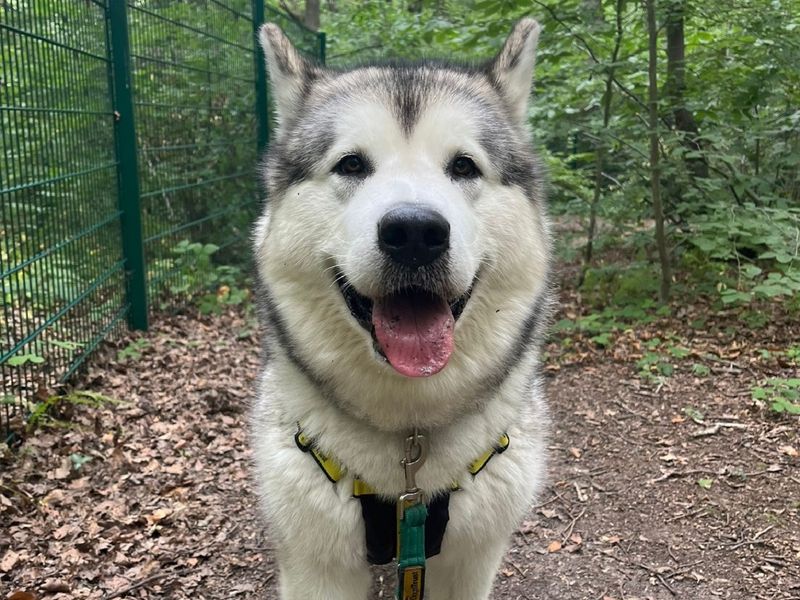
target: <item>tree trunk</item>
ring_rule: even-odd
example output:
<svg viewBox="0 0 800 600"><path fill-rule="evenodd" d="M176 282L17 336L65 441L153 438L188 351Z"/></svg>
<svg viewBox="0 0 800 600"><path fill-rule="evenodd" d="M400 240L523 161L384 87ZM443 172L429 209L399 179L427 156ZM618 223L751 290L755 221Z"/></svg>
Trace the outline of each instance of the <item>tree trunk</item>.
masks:
<svg viewBox="0 0 800 600"><path fill-rule="evenodd" d="M617 0L615 4L615 20L616 24L615 43L610 62L606 72L605 91L601 102L603 113L603 128L595 152L595 186L591 203L586 245L584 257L584 263L579 276L578 287L582 285L593 257L593 250L599 204L602 197L603 181L607 149L606 144L605 133L610 122L614 75L623 36L622 16L624 0Z"/></svg>
<svg viewBox="0 0 800 600"><path fill-rule="evenodd" d="M649 92L648 96L649 106L650 166L652 197L656 230L656 241L661 269L660 300L663 304L669 300L671 281L671 270L666 237L660 185L660 157L658 127L658 104L657 61L658 31L656 23L654 0L646 0L647 25L649 41L649 63L648 67L649 81Z"/></svg>
<svg viewBox="0 0 800 600"><path fill-rule="evenodd" d="M692 112L686 107L685 98L686 85L685 78L686 67L684 30L685 16L685 0L668 0L666 9L667 76L664 88L664 99L667 103L672 113L672 118L675 129L682 133L682 143L688 150L698 152L702 150L702 146L699 140L699 131ZM708 165L703 157L686 158L686 164L693 176L706 178L709 176Z"/></svg>
<svg viewBox="0 0 800 600"><path fill-rule="evenodd" d="M320 0L306 0L305 5L304 22L307 27L315 31L318 31L320 27Z"/></svg>

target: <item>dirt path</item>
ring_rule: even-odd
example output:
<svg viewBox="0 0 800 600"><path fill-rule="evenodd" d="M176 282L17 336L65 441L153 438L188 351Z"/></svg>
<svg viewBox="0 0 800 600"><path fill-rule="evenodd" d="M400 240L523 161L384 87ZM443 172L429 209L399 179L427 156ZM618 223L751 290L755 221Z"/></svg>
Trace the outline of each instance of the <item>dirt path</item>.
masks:
<svg viewBox="0 0 800 600"><path fill-rule="evenodd" d="M552 345L548 381L555 426L551 443L551 483L514 537L497 579L494 596L498 600L568 599L800 599L800 422L797 417L777 417L750 401L750 387L764 375L787 374L795 365L762 367L744 359L708 363L713 376L696 377L684 366L660 383L643 379L629 357L643 333L620 338L604 353ZM259 525L248 475L248 453L244 426L247 399L258 361L255 324L237 314L209 319L180 316L159 320L146 337L131 338L93 361L82 387L121 401L98 408L65 403L60 411L74 423L69 428L47 427L28 438L17 454L0 456L0 598L37 599L275 598L275 571L269 541ZM391 581L378 581L375 586L390 598Z"/></svg>

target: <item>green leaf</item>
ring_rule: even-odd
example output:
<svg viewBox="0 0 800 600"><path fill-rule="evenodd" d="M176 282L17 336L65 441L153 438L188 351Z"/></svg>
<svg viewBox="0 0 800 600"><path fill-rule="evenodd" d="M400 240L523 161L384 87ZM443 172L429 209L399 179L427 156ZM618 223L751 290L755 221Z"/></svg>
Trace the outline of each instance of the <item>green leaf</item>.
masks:
<svg viewBox="0 0 800 600"><path fill-rule="evenodd" d="M28 363L36 364L40 364L45 362L45 358L33 353L28 353L24 354L18 354L8 359L7 363L11 366L21 366Z"/></svg>
<svg viewBox="0 0 800 600"><path fill-rule="evenodd" d="M704 479L699 479L697 482L700 487L706 490L712 489L711 488L714 482L714 480L709 478L702 478Z"/></svg>
<svg viewBox="0 0 800 600"><path fill-rule="evenodd" d="M77 453L74 453L69 456L75 470L80 470L84 465L92 460L92 457L91 457Z"/></svg>
<svg viewBox="0 0 800 600"><path fill-rule="evenodd" d="M683 410L684 414L685 414L695 422L699 424L704 424L704 417L703 413L696 409L692 407L684 407Z"/></svg>
<svg viewBox="0 0 800 600"><path fill-rule="evenodd" d="M709 368L703 364L695 363L692 368L692 372L696 375L702 377L708 376L711 372Z"/></svg>

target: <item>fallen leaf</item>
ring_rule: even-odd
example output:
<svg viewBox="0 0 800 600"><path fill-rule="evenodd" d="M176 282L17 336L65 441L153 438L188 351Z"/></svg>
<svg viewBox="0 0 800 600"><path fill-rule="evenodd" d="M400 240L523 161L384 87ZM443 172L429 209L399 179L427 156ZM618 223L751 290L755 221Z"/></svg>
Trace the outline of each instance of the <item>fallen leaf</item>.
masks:
<svg viewBox="0 0 800 600"><path fill-rule="evenodd" d="M539 510L540 514L549 519L556 518L557 516L557 511L553 509L551 509L543 508Z"/></svg>
<svg viewBox="0 0 800 600"><path fill-rule="evenodd" d="M699 479L697 482L700 487L707 490L711 488L713 484L714 480L709 478L702 478L704 479Z"/></svg>
<svg viewBox="0 0 800 600"><path fill-rule="evenodd" d="M570 447L569 451L572 456L577 459L580 459L582 455L582 451L578 448L574 447Z"/></svg>
<svg viewBox="0 0 800 600"><path fill-rule="evenodd" d="M601 542L607 544L617 544L622 541L622 537L618 535L603 535L600 539Z"/></svg>
<svg viewBox="0 0 800 600"><path fill-rule="evenodd" d="M13 550L9 549L0 561L0 569L4 572L8 572L12 570L17 563L19 559L19 555L15 552Z"/></svg>
<svg viewBox="0 0 800 600"><path fill-rule="evenodd" d="M145 517L151 525L159 522L163 520L172 514L172 510L167 508L158 509L151 514Z"/></svg>
<svg viewBox="0 0 800 600"><path fill-rule="evenodd" d="M555 540L550 543L547 548L547 552L549 553L553 553L557 552L561 550L562 546L561 542L557 540Z"/></svg>
<svg viewBox="0 0 800 600"><path fill-rule="evenodd" d="M17 591L9 596L7 600L37 600L37 597L33 594L29 592L25 591Z"/></svg>
<svg viewBox="0 0 800 600"><path fill-rule="evenodd" d="M797 449L789 445L781 446L777 450L782 454L792 457L798 457L799 454Z"/></svg>

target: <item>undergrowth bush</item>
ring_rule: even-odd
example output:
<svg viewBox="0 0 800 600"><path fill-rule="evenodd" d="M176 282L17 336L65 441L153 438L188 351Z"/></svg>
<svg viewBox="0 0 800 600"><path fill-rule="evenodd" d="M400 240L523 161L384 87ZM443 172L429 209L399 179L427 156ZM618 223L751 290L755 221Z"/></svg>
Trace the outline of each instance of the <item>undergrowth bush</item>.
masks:
<svg viewBox="0 0 800 600"><path fill-rule="evenodd" d="M227 306L240 305L248 301L250 297L247 278L242 269L236 266L216 264L214 257L219 250L219 246L208 243L204 244L183 239L172 250L173 258L162 259L155 264L156 270L169 272L170 276L166 278L162 291L172 296L173 300L169 303L173 305L175 296L196 305L202 314L218 314ZM163 304L162 309L169 305Z"/></svg>

